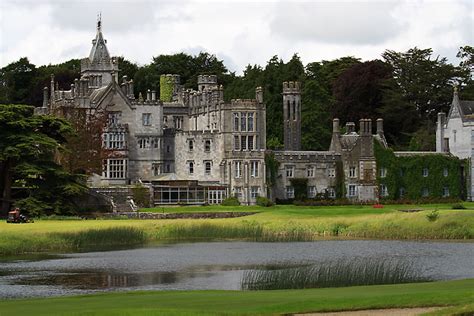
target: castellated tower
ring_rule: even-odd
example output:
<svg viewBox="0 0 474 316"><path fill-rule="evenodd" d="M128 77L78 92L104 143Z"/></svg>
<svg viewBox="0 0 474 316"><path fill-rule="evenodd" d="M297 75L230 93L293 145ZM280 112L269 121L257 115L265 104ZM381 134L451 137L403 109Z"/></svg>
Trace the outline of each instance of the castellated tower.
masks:
<svg viewBox="0 0 474 316"><path fill-rule="evenodd" d="M217 76L215 75L198 75L198 90L200 91L213 89L218 87L217 78Z"/></svg>
<svg viewBox="0 0 474 316"><path fill-rule="evenodd" d="M301 95L300 82L294 81L283 82L283 107L284 129L284 150L301 150Z"/></svg>

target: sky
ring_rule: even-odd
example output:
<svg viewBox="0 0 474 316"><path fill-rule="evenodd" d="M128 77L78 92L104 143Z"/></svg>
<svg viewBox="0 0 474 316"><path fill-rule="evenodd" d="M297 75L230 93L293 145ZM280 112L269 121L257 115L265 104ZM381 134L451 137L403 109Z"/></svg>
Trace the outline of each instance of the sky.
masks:
<svg viewBox="0 0 474 316"><path fill-rule="evenodd" d="M474 0L436 1L432 0L298 1L273 1L267 0L253 1L223 0L219 1L185 0L93 0L0 0L0 68L25 56L37 66L64 62L73 58L83 58L88 56L96 30L97 14L101 12L103 33L112 56L121 56L140 65L149 64L154 56L184 52L193 55L203 51L213 54L222 59L229 70L241 74L248 64L265 65L272 56L277 55L286 62L297 52L304 64L315 61L330 60L345 56L352 56L367 60L378 59L385 50L405 51L413 47L432 48L435 56L447 57L450 63L458 65L456 54L460 46L469 45L474 46Z"/></svg>

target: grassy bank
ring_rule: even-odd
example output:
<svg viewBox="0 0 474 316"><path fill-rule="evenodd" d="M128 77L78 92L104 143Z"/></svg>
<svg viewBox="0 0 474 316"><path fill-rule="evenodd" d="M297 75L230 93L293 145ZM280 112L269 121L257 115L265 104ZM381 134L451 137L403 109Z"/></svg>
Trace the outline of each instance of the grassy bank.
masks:
<svg viewBox="0 0 474 316"><path fill-rule="evenodd" d="M116 293L57 298L0 301L0 315L79 315L214 315L218 314L235 315L270 315L322 311L357 310L383 308L457 305L456 310L473 311L471 303L474 299L474 279L455 281L377 286L367 286L340 288L295 290L259 291L168 291ZM455 309L450 308L450 314L437 311L437 315L456 315Z"/></svg>
<svg viewBox="0 0 474 316"><path fill-rule="evenodd" d="M466 202L467 210L452 210L450 205L389 205L382 209L375 209L370 206L346 206L312 207L281 206L262 208L256 206L228 207L215 206L195 207L182 207L166 208L164 212L178 212L249 211L260 211L256 214L239 218L217 219L138 220L39 220L29 224L8 224L0 221L0 255L14 255L23 253L52 251L56 252L86 249L101 245L106 247L138 245L148 242L164 241L209 240L288 241L308 241L329 238L349 239L354 238L389 239L446 239L469 240L474 238L474 204ZM425 215L437 209L440 218L433 222L429 221ZM424 210L420 212L408 213L397 211L408 208ZM148 211L158 211L156 208Z"/></svg>

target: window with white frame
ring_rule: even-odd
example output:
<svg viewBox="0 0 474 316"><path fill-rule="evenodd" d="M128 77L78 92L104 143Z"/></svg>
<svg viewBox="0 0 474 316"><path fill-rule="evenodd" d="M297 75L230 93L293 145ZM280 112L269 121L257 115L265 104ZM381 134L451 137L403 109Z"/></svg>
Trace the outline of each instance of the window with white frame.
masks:
<svg viewBox="0 0 474 316"><path fill-rule="evenodd" d="M349 167L349 177L351 178L355 178L357 176L356 173L356 167Z"/></svg>
<svg viewBox="0 0 474 316"><path fill-rule="evenodd" d="M193 139L189 139L188 142L188 149L191 153L194 149L194 141Z"/></svg>
<svg viewBox="0 0 474 316"><path fill-rule="evenodd" d="M259 187L257 186L252 186L251 189L251 194L250 194L252 199L256 199L258 197L259 193Z"/></svg>
<svg viewBox="0 0 474 316"><path fill-rule="evenodd" d="M379 171L380 173L380 178L385 178L387 173L387 169L385 167L381 167Z"/></svg>
<svg viewBox="0 0 474 316"><path fill-rule="evenodd" d="M448 168L445 167L443 170L443 176L446 177L449 175L449 171Z"/></svg>
<svg viewBox="0 0 474 316"><path fill-rule="evenodd" d="M234 196L239 199L242 197L242 187L234 187Z"/></svg>
<svg viewBox="0 0 474 316"><path fill-rule="evenodd" d="M316 186L308 186L308 196L309 198L313 198L316 197L317 192L316 190Z"/></svg>
<svg viewBox="0 0 474 316"><path fill-rule="evenodd" d="M335 178L336 174L336 172L334 168L329 168L328 171L328 177L331 178Z"/></svg>
<svg viewBox="0 0 474 316"><path fill-rule="evenodd" d="M240 147L242 148L239 148L243 151L247 150L247 136L245 136L241 135L240 137L241 143Z"/></svg>
<svg viewBox="0 0 474 316"><path fill-rule="evenodd" d="M123 132L108 132L103 134L103 148L108 149L124 149L125 147L125 133Z"/></svg>
<svg viewBox="0 0 474 316"><path fill-rule="evenodd" d="M294 197L294 187L292 186L286 186L286 198L289 199L293 199Z"/></svg>
<svg viewBox="0 0 474 316"><path fill-rule="evenodd" d="M233 113L233 131L239 131L240 120L239 113Z"/></svg>
<svg viewBox="0 0 474 316"><path fill-rule="evenodd" d="M348 188L348 193L349 197L355 197L357 194L356 185L349 185Z"/></svg>
<svg viewBox="0 0 474 316"><path fill-rule="evenodd" d="M242 176L242 162L240 161L234 161L234 177L237 178L241 178Z"/></svg>
<svg viewBox="0 0 474 316"><path fill-rule="evenodd" d="M427 169L426 167L422 169L422 176L424 177L428 177L429 173L428 167Z"/></svg>
<svg viewBox="0 0 474 316"><path fill-rule="evenodd" d="M210 175L212 170L212 162L210 161L204 161L205 170L205 174L208 175Z"/></svg>
<svg viewBox="0 0 474 316"><path fill-rule="evenodd" d="M138 138L138 146L140 149L149 148L150 146L150 139L147 137L142 137Z"/></svg>
<svg viewBox="0 0 474 316"><path fill-rule="evenodd" d="M194 174L194 161L189 161L187 162L188 168L188 173L190 174Z"/></svg>
<svg viewBox="0 0 474 316"><path fill-rule="evenodd" d="M150 126L151 124L151 113L143 113L142 116L142 125L145 126Z"/></svg>
<svg viewBox="0 0 474 316"><path fill-rule="evenodd" d="M162 167L160 163L153 163L152 166L152 170L153 176L157 176L161 174Z"/></svg>
<svg viewBox="0 0 474 316"><path fill-rule="evenodd" d="M429 189L427 188L423 188L421 193L422 195L422 197L428 197L429 195Z"/></svg>
<svg viewBox="0 0 474 316"><path fill-rule="evenodd" d="M250 112L247 115L247 120L248 118L247 123L248 121L247 126L247 131L251 132L254 131L254 113Z"/></svg>
<svg viewBox="0 0 474 316"><path fill-rule="evenodd" d="M334 188L330 187L327 190L329 198L335 198L336 196L336 192Z"/></svg>
<svg viewBox="0 0 474 316"><path fill-rule="evenodd" d="M287 178L293 178L294 176L294 171L295 167L293 166L285 166L285 173Z"/></svg>
<svg viewBox="0 0 474 316"><path fill-rule="evenodd" d="M250 151L254 150L254 136L250 135L248 136L247 137L247 149Z"/></svg>
<svg viewBox="0 0 474 316"><path fill-rule="evenodd" d="M239 151L240 149L240 140L238 135L235 135L234 138L234 149L235 151Z"/></svg>
<svg viewBox="0 0 474 316"><path fill-rule="evenodd" d="M388 195L388 190L386 185L385 184L381 184L380 187L380 196L383 197L387 197Z"/></svg>
<svg viewBox="0 0 474 316"><path fill-rule="evenodd" d="M205 152L210 152L211 148L211 140L207 139L205 141L205 149L204 147Z"/></svg>
<svg viewBox="0 0 474 316"><path fill-rule="evenodd" d="M243 132L247 131L247 113L245 112L241 112L240 115L241 124L240 127L240 131L244 131Z"/></svg>
<svg viewBox="0 0 474 316"><path fill-rule="evenodd" d="M255 178L259 177L259 161L251 161L250 164L250 175Z"/></svg>
<svg viewBox="0 0 474 316"><path fill-rule="evenodd" d="M315 167L310 165L311 166L307 166L307 177L309 178L313 178L315 175Z"/></svg>
<svg viewBox="0 0 474 316"><path fill-rule="evenodd" d="M174 116L173 119L175 129L182 129L183 125L183 122L184 120L182 116Z"/></svg>
<svg viewBox="0 0 474 316"><path fill-rule="evenodd" d="M450 196L449 187L446 186L444 187L443 188L442 196L444 197L448 197Z"/></svg>
<svg viewBox="0 0 474 316"><path fill-rule="evenodd" d="M104 161L104 176L109 179L125 179L127 175L127 163L128 163L127 159L107 159L105 160Z"/></svg>
<svg viewBox="0 0 474 316"><path fill-rule="evenodd" d="M111 125L117 125L121 123L121 117L122 113L118 111L114 111L116 112L108 112L108 124Z"/></svg>

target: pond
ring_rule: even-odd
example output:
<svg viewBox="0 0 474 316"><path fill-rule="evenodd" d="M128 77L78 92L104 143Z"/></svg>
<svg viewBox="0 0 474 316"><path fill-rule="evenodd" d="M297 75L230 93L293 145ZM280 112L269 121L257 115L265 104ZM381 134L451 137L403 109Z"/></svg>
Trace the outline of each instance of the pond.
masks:
<svg viewBox="0 0 474 316"><path fill-rule="evenodd" d="M328 261L347 260L354 258L401 260L408 260L419 270L423 277L439 280L474 278L474 243L451 242L378 241L370 240L293 242L281 243L235 242L207 242L168 244L136 249L100 252L77 253L17 260L3 260L0 264L0 298L40 297L123 290L177 290L216 289L237 290L241 288L241 278L245 271L285 265L315 264Z"/></svg>

